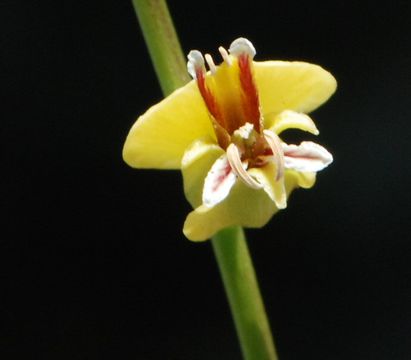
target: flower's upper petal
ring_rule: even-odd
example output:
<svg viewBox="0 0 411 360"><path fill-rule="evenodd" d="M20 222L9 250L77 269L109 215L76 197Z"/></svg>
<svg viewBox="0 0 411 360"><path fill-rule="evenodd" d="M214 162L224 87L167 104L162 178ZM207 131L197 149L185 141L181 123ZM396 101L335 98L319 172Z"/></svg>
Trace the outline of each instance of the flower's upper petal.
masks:
<svg viewBox="0 0 411 360"><path fill-rule="evenodd" d="M285 186L283 178L276 180L277 170L275 164L272 162L268 162L265 166L258 168L252 168L248 170L248 173L258 181L262 185L264 190L269 196L279 209L284 209L287 204Z"/></svg>
<svg viewBox="0 0 411 360"><path fill-rule="evenodd" d="M184 190L186 197L192 206L195 208L202 204L202 196L205 180L209 171L218 159L226 153L216 144L198 140L193 143L189 146L184 154L181 164L181 168L184 182Z"/></svg>
<svg viewBox="0 0 411 360"><path fill-rule="evenodd" d="M336 89L336 79L327 71L318 65L302 62L267 61L265 62L254 62L255 75L260 97L260 101L264 114L277 113L287 109L301 112L308 113L320 106L323 103L333 94Z"/></svg>
<svg viewBox="0 0 411 360"><path fill-rule="evenodd" d="M277 134L279 134L283 131L289 129L298 129L309 132L315 135L319 135L319 131L316 126L314 122L308 115L289 110L285 110L278 114L272 114L265 117L265 127Z"/></svg>
<svg viewBox="0 0 411 360"><path fill-rule="evenodd" d="M179 169L185 149L196 139L206 139L215 142L215 137L211 122L206 108L197 87L197 83L193 81L177 90L159 103L152 107L135 122L128 135L123 150L123 157L126 163L133 167L140 168Z"/></svg>
<svg viewBox="0 0 411 360"><path fill-rule="evenodd" d="M302 143L299 145L290 145L283 143L285 166L286 168L291 169L302 172L317 172L323 169L329 165L333 160L332 155L323 147L313 142L307 141Z"/></svg>

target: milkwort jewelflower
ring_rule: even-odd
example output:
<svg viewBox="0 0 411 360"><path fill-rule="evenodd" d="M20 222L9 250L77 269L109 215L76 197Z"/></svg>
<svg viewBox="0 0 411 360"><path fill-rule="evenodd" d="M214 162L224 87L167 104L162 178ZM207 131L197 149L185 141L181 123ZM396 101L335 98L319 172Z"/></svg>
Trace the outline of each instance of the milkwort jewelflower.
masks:
<svg viewBox="0 0 411 360"><path fill-rule="evenodd" d="M253 61L256 52L251 42L244 38L239 38L232 43L228 51L222 47L218 48L224 62L217 66L209 54L203 55L195 49L189 53L187 68L193 80L151 108L137 120L130 131L123 149L124 160L131 166L137 168L182 169L185 194L194 209L187 217L183 231L187 238L196 241L206 240L220 230L229 226L260 227L266 224L275 212L286 207L288 194L296 187L309 188L314 185L316 173L332 163L332 156L325 148L311 141L305 141L297 145L284 143L279 136L283 130L292 128L306 131L316 135L320 133L311 118L306 114L317 108L331 96L336 88L336 81L332 75L319 66L303 62L268 61L264 62Z"/></svg>

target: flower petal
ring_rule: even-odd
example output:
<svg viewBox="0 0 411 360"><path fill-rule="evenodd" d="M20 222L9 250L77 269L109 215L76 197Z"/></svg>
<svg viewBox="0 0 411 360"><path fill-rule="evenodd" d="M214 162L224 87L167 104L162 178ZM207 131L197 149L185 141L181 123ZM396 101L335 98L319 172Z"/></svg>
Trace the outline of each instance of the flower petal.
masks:
<svg viewBox="0 0 411 360"><path fill-rule="evenodd" d="M333 94L336 89L336 80L329 72L317 65L301 62L268 61L266 62L254 62L256 82L260 96L260 101L264 114L279 113L284 110L288 109L306 113L310 112L318 107L328 99Z"/></svg>
<svg viewBox="0 0 411 360"><path fill-rule="evenodd" d="M184 183L184 190L186 197L192 206L195 208L202 204L202 196L205 180L209 171L218 159L225 153L218 145L201 141L195 141L185 152L181 163L181 167Z"/></svg>
<svg viewBox="0 0 411 360"><path fill-rule="evenodd" d="M264 226L278 210L275 203L264 189L252 189L241 181L236 181L225 199L211 208L202 204L202 195L206 176L217 159L224 155L224 151L216 144L196 140L185 152L181 165L184 183L184 189L186 197L195 210L190 213L186 219L183 231L187 238L194 241L201 241L206 240L222 229L234 225L256 228ZM287 198L295 187L311 188L315 182L315 173L309 172L304 173L286 169L284 176L285 189ZM278 196L279 188L273 187L274 196ZM270 169L263 176L267 177L274 169Z"/></svg>
<svg viewBox="0 0 411 360"><path fill-rule="evenodd" d="M286 168L291 169L302 172L316 172L321 170L328 166L333 160L332 155L323 147L315 143L306 141L308 142L303 142L299 145L290 145L283 143L285 166Z"/></svg>
<svg viewBox="0 0 411 360"><path fill-rule="evenodd" d="M277 210L275 204L263 190L255 190L250 188L241 181L237 181L233 187L228 197L222 202L211 208L204 205L197 208L189 214L185 222L183 232L188 239L195 241L203 241L208 239L218 231L224 228L235 225L241 225L247 227L263 227Z"/></svg>
<svg viewBox="0 0 411 360"><path fill-rule="evenodd" d="M316 179L316 173L314 172L299 172L292 170L287 170L288 178L289 183L285 186L300 187L306 189L308 189L312 187L315 183Z"/></svg>
<svg viewBox="0 0 411 360"><path fill-rule="evenodd" d="M123 157L126 163L133 167L142 168L175 169L180 168L182 156L187 147L196 139L206 139L215 142L215 136L208 113L197 87L197 83L193 81L174 92L159 103L152 107L135 122L128 135L123 150Z"/></svg>
<svg viewBox="0 0 411 360"><path fill-rule="evenodd" d="M210 151L206 151L200 156L183 172L185 189L187 197L195 209L187 217L185 222L183 231L186 237L193 241L203 241L208 239L220 230L230 226L237 225L252 228L258 228L264 226L278 210L278 208L265 190L261 189L258 190L252 189L240 181L236 181L229 194L224 200L211 208L204 205L194 206L195 203L201 203L201 191L204 181L200 180L205 178L206 171L201 171L201 165L206 164L208 158L209 166L222 154L215 152L214 159L212 155L213 151L210 147ZM302 173L292 170L287 170L284 176L284 180L286 197L297 187L309 188L315 184L315 173ZM279 192L279 188L274 188L275 195ZM195 172L196 179L189 177Z"/></svg>
<svg viewBox="0 0 411 360"><path fill-rule="evenodd" d="M227 196L235 183L237 178L236 174L233 171L229 161L226 154L224 154L217 159L213 165L208 173L204 183L203 193L202 198L203 204L208 207L212 207L224 200Z"/></svg>
<svg viewBox="0 0 411 360"><path fill-rule="evenodd" d="M272 201L276 204L277 208L282 209L286 208L287 202L284 179L276 180L277 174L277 169L274 163L270 162L263 167L259 168L252 168L248 170L248 173L258 181L263 187L264 191L268 194Z"/></svg>
<svg viewBox="0 0 411 360"><path fill-rule="evenodd" d="M186 237L193 241L203 241L208 239L221 229L235 225L252 228L258 228L264 226L278 210L274 202L263 189L256 190L249 187L240 181L237 181L231 190L227 198L223 201L211 208L204 205L199 206L188 215L185 222L183 230ZM300 173L290 170L285 173L284 179L287 198L293 189L299 186L307 188L312 186L315 181L315 173ZM185 175L185 182L189 180Z"/></svg>
<svg viewBox="0 0 411 360"><path fill-rule="evenodd" d="M289 110L285 110L278 114L273 114L273 116L265 116L265 127L277 134L279 134L283 131L290 128L303 130L311 133L315 135L319 135L319 131L316 126L314 122L308 115Z"/></svg>

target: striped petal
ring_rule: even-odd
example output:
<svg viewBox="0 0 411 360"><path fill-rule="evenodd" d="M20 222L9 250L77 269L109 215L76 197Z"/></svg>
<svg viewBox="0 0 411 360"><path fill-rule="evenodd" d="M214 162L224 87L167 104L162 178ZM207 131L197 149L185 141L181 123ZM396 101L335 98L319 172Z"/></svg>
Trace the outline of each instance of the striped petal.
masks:
<svg viewBox="0 0 411 360"><path fill-rule="evenodd" d="M226 154L224 154L217 159L211 168L207 175L205 179L202 197L203 204L208 207L212 207L224 200L227 196L235 183L237 178L236 174L233 171L229 161Z"/></svg>
<svg viewBox="0 0 411 360"><path fill-rule="evenodd" d="M301 172L317 172L323 169L329 165L333 160L332 155L323 147L315 143L307 141L308 142L303 142L299 145L290 145L283 143L285 167L291 169Z"/></svg>

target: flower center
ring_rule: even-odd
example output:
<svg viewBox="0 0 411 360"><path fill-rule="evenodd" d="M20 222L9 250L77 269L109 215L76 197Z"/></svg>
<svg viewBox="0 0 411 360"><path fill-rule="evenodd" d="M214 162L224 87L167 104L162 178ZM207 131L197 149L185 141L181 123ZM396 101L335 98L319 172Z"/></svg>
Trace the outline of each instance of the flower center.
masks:
<svg viewBox="0 0 411 360"><path fill-rule="evenodd" d="M274 162L277 169L277 180L283 176L284 170L284 154L281 141L276 134L269 130L263 130L262 134L258 133L250 123L247 123L239 129L235 131L231 138L231 143L229 147L236 147L236 152L227 150L227 155L231 164L237 163L236 167L238 167L238 162L245 163L247 168L263 167L265 165L269 162Z"/></svg>
<svg viewBox="0 0 411 360"><path fill-rule="evenodd" d="M253 61L255 50L252 43L242 37L233 42L228 51L222 47L218 48L224 62L217 68L210 54L203 55L195 49L188 54L188 71L197 82L198 87L209 113L219 145L226 151L232 168L243 181L253 187L251 180L246 178L246 172L242 168L262 167L269 161L274 161L277 165L277 177L282 177L284 166L284 157L280 141L277 135L264 129L259 97L253 73ZM206 72L205 62L211 71Z"/></svg>
<svg viewBox="0 0 411 360"><path fill-rule="evenodd" d="M217 68L211 56L207 53L204 60L203 56L198 50L191 51L188 57L189 61L188 66L190 74L197 80L198 87L206 105L219 143L222 148L226 149L230 142L230 136L238 129L247 123L253 124L256 131L261 133L263 129L258 92L255 84L253 72L252 60L255 54L254 48L248 40L244 39L238 39L232 43L228 52L222 47L218 48L224 62ZM210 72L206 74L205 61L207 62Z"/></svg>

